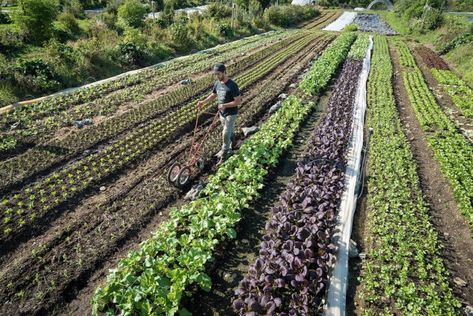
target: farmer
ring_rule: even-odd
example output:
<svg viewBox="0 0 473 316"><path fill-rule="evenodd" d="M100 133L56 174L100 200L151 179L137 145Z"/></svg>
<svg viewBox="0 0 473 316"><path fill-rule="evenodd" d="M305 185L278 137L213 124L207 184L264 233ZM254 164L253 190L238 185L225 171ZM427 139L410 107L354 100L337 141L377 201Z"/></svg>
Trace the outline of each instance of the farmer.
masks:
<svg viewBox="0 0 473 316"><path fill-rule="evenodd" d="M231 79L229 79L226 73L226 69L224 63L219 63L213 66L213 73L216 75L217 79L214 84L212 93L203 100L199 100L197 104L199 108L211 101L217 97L219 114L220 120L223 126L222 139L222 148L216 156L220 158L218 163L221 163L231 155L232 143L232 138L234 131L235 124L238 112L238 105L241 104L242 100L238 85Z"/></svg>

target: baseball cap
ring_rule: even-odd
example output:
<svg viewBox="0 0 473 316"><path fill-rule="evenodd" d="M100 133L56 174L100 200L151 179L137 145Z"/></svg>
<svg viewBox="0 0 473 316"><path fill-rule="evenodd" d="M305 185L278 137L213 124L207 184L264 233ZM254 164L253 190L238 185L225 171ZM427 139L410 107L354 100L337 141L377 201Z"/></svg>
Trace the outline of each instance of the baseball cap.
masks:
<svg viewBox="0 0 473 316"><path fill-rule="evenodd" d="M224 64L222 63L218 63L213 66L213 71L216 72L225 72L226 68Z"/></svg>

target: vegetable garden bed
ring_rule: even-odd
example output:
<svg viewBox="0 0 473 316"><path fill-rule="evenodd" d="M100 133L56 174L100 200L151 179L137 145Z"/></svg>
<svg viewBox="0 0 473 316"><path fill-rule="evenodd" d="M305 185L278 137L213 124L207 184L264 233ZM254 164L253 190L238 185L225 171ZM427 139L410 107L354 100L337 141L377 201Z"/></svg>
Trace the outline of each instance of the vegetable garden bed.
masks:
<svg viewBox="0 0 473 316"><path fill-rule="evenodd" d="M368 59L369 34L345 30L340 33L316 31L335 20L353 19L353 13L340 17L341 10L329 10L304 25L302 30L283 30L236 41L17 108L0 119L0 307L1 315L85 314L106 315L208 315L321 315L324 308L333 315L332 287L343 290L336 299L344 309L345 274L337 273L345 261L347 238L340 242L338 230L345 231L344 201L356 185L350 179L354 144L361 142L360 106L354 99L363 99ZM459 315L461 305L473 305L472 277L473 237L473 148L465 130L471 119L472 90L435 53L422 46L399 38L376 34L367 91L368 107L364 136L371 127L372 132L367 155L365 194L351 238L362 239L360 253L349 274L348 314L381 315ZM229 76L238 83L243 96L236 125L233 156L217 166L215 155L221 147L221 125L208 133L201 129L194 138L204 142L201 155L206 167L191 179L204 185L194 201L185 201L185 192L170 185L165 176L172 162L181 162L194 139L192 131L197 114L196 101L208 93L215 78L207 68L218 60L226 63ZM393 34L375 15L357 14L358 31ZM81 128L72 127L76 119L91 118L94 124ZM259 130L251 136L242 135L242 127L257 126ZM212 115L202 116L199 123L208 128ZM202 110L215 112L215 103ZM321 97L330 87L330 97Z"/></svg>

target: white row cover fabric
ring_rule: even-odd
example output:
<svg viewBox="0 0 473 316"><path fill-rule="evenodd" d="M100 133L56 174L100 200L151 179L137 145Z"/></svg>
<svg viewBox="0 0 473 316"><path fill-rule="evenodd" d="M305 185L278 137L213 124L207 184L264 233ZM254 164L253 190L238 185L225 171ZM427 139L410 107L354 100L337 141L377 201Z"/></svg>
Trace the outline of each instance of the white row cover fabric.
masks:
<svg viewBox="0 0 473 316"><path fill-rule="evenodd" d="M352 125L352 134L348 148L347 161L347 165L345 175L345 191L342 196L339 213L337 219L336 235L333 237L337 246L336 262L330 279L327 297L327 301L324 307L324 316L344 316L346 307L346 294L348 283L348 261L350 242L350 238L352 230L353 219L357 201L357 184L361 175L361 158L363 143L364 120L367 105L366 98L366 85L370 69L371 55L373 44L372 36L370 36L370 43L365 58L364 58L362 71L359 78L355 102L354 117Z"/></svg>
<svg viewBox="0 0 473 316"><path fill-rule="evenodd" d="M332 31L342 31L345 27L353 22L357 14L356 12L349 12L345 11L339 18L324 28L323 30Z"/></svg>
<svg viewBox="0 0 473 316"><path fill-rule="evenodd" d="M189 15L196 12L200 14L207 8L207 5L202 5L204 6L199 6L186 8L174 10L174 13L177 14L181 12L184 12L188 14L186 15ZM160 12L152 12L147 15L147 18L152 19L157 18L162 14L161 10Z"/></svg>
<svg viewBox="0 0 473 316"><path fill-rule="evenodd" d="M97 8L95 9L90 9L84 10L84 12L86 15L90 15L102 13L106 11L106 8Z"/></svg>
<svg viewBox="0 0 473 316"><path fill-rule="evenodd" d="M315 4L316 2L316 0L294 0L290 3L293 5L308 5Z"/></svg>

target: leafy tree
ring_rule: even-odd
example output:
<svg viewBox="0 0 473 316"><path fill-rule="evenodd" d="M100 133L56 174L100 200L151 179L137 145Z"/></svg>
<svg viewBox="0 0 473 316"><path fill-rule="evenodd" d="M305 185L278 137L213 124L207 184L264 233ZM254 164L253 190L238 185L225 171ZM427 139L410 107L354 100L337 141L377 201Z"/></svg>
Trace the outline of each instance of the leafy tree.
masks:
<svg viewBox="0 0 473 316"><path fill-rule="evenodd" d="M10 24L12 22L10 17L8 13L2 12L0 10L0 24Z"/></svg>
<svg viewBox="0 0 473 316"><path fill-rule="evenodd" d="M80 1L78 0L69 0L65 3L64 7L64 11L72 14L77 18L82 18L85 16L84 11L84 9Z"/></svg>
<svg viewBox="0 0 473 316"><path fill-rule="evenodd" d="M118 18L120 26L129 27L133 27L138 28L144 26L144 20L146 13L146 9L139 0L125 0L125 2L119 7L118 12Z"/></svg>
<svg viewBox="0 0 473 316"><path fill-rule="evenodd" d="M62 12L58 17L57 22L55 22L54 28L57 38L63 42L72 39L76 38L81 32L80 26L72 13L68 12Z"/></svg>
<svg viewBox="0 0 473 316"><path fill-rule="evenodd" d="M19 10L14 16L15 21L20 27L30 41L39 44L51 38L53 29L53 23L59 12L59 2L56 0L19 0Z"/></svg>
<svg viewBox="0 0 473 316"><path fill-rule="evenodd" d="M168 1L164 1L164 8L162 13L158 20L158 24L160 24L162 28L163 27L167 27L173 23L174 19L174 1L170 0L166 0Z"/></svg>
<svg viewBox="0 0 473 316"><path fill-rule="evenodd" d="M250 14L254 17L260 16L262 13L262 7L260 2L256 0L250 0L248 10Z"/></svg>

